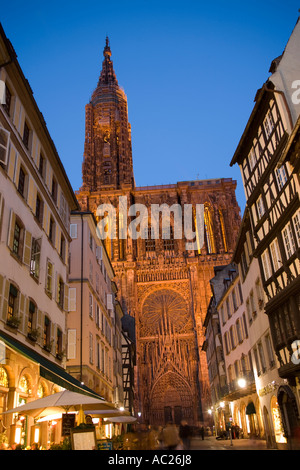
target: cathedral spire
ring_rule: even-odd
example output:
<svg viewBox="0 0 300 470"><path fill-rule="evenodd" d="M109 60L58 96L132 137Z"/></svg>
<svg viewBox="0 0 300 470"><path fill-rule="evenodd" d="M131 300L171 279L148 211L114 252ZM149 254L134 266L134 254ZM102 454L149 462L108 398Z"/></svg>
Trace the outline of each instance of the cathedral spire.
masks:
<svg viewBox="0 0 300 470"><path fill-rule="evenodd" d="M98 191L134 187L131 139L131 127L128 119L127 98L125 92L119 87L113 67L109 39L107 36L103 53L104 58L102 68L97 87L92 94L90 102L86 106L86 124L83 169L83 190Z"/></svg>
<svg viewBox="0 0 300 470"><path fill-rule="evenodd" d="M102 69L99 80L98 85L99 86L112 84L118 86L118 81L117 83L116 75L113 68L113 63L111 60L111 51L109 43L109 39L110 38L106 37L106 44L103 51L104 59L102 65Z"/></svg>

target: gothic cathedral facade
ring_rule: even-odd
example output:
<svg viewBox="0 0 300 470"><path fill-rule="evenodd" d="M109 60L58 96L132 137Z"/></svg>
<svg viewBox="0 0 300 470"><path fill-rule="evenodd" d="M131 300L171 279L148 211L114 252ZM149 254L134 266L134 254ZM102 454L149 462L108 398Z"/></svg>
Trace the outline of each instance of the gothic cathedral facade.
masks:
<svg viewBox="0 0 300 470"><path fill-rule="evenodd" d="M214 275L214 266L226 265L230 263L240 225L240 213L235 194L236 182L229 178L186 181L168 185L145 187L136 186L134 177L130 125L128 121L126 93L119 87L113 66L108 38L103 53L104 58L98 84L86 108L85 139L82 172L83 184L76 196L83 211L91 211L100 220L97 210L100 205L106 204L115 208L116 213L115 236L107 237L105 243L115 272L118 289L118 299L126 315L131 315L135 318L137 355L136 378L136 412L141 412L143 421L155 425L161 425L170 420L178 424L183 419L194 425L206 422L210 397L206 355L202 348L204 337L203 323L211 296L210 280ZM149 215L153 206L163 208L178 208L191 207L194 222L197 204L204 208L203 243L196 242L190 246L184 232L182 237L175 236L175 211L169 210L170 224L168 236L164 236L162 228L162 213L159 213L159 237L153 237ZM140 236L132 237L127 230L134 219L129 209L133 206L141 211L146 208L139 230ZM193 222L193 232L198 239L196 226Z"/></svg>

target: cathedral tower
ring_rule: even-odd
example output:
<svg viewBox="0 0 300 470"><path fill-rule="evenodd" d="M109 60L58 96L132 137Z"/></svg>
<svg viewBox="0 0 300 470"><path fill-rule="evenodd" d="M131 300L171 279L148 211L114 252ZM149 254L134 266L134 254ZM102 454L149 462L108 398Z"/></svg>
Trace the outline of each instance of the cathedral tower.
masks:
<svg viewBox="0 0 300 470"><path fill-rule="evenodd" d="M124 93L119 86L113 68L108 40L104 49L104 61L98 84L86 109L86 128L83 170L83 187L76 194L82 210L90 210L96 214L100 204L109 204L115 208L117 217L116 238L105 238L106 248L112 262L118 288L118 299L125 313L135 318L137 359L135 412L141 411L144 422L159 425L171 420L178 423L184 418L192 425L205 424L206 411L210 403L210 395L206 356L202 346L205 339L204 320L211 296L210 281L214 276L214 267L230 263L240 225L240 213L235 194L236 182L229 178L219 178L208 180L185 181L167 185L144 187L136 187L134 183L132 161L130 130L127 115L127 101ZM201 205L204 209L203 237L196 234L196 244L188 245L185 232L181 237L174 236L179 223L171 209L176 205L183 213L186 206L193 208L191 224L194 228L196 206ZM121 236L120 226L128 227L132 220L132 213L121 211L120 197L126 200L128 209L139 204L145 211L139 237ZM150 217L153 205L166 208L170 223L169 237L165 237L162 221L166 214L159 213L159 236L153 240ZM203 160L199 154L199 167Z"/></svg>
<svg viewBox="0 0 300 470"><path fill-rule="evenodd" d="M134 186L133 168L132 164L131 131L130 124L128 123L127 100L125 93L118 85L111 58L111 52L108 38L106 38L106 44L103 52L104 58L98 84L92 95L90 103L86 105L85 139L83 169L83 189L93 191L126 188L130 188Z"/></svg>

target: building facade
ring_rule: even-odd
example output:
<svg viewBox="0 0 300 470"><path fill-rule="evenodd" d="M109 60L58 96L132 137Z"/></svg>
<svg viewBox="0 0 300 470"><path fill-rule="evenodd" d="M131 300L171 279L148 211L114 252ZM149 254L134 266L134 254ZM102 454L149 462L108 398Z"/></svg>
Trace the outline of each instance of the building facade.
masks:
<svg viewBox="0 0 300 470"><path fill-rule="evenodd" d="M66 324L68 307L68 263L70 239L69 233L70 211L79 207L41 113L34 99L28 82L24 76L13 48L0 26L0 81L5 84L5 95L0 107L0 261L0 412L13 408L19 404L48 395L63 388L81 390L81 384L66 373L65 359L67 334ZM37 435L33 432L34 424L31 418L18 419L17 415L6 415L1 418L0 434L5 431L6 437L23 445L30 444ZM56 431L45 423L41 426L38 441L45 446L56 437Z"/></svg>
<svg viewBox="0 0 300 470"><path fill-rule="evenodd" d="M119 408L124 406L123 391L122 354L122 328L121 319L122 311L115 303L115 286L113 281L114 275L113 269L102 242L96 234L96 223L92 213L72 212L71 216L70 231L72 242L70 246L69 271L69 310L67 326L68 343L67 360L67 371L73 376L110 402L115 404Z"/></svg>
<svg viewBox="0 0 300 470"><path fill-rule="evenodd" d="M250 433L262 438L266 439L268 447L283 449L287 447L287 441L285 437L277 397L278 388L285 385L284 380L278 374L279 363L277 359L273 345L269 322L264 309L267 301L257 259L254 255L254 245L251 233L251 225L248 208L246 207L239 238L233 259L238 266L244 302L243 307L245 317L244 321L247 326L249 345L248 355L255 386L255 394L250 398L254 406L249 407L248 426Z"/></svg>
<svg viewBox="0 0 300 470"><path fill-rule="evenodd" d="M298 20L282 55L272 62L270 70L271 76L257 93L253 110L230 165L238 163L242 174L250 220L254 247L254 256L258 260L262 283L266 296L265 311L269 320L272 340L279 365L278 370L279 376L287 381L277 389L277 398L281 413L284 434L290 448L299 447L300 410L299 405L299 351L298 347L300 334L299 295L299 164L299 125L300 103L297 97L297 85L300 72L300 55L299 51L300 25Z"/></svg>
<svg viewBox="0 0 300 470"><path fill-rule="evenodd" d="M210 401L206 359L202 346L204 339L203 324L210 297L209 281L213 275L214 266L228 264L233 251L240 222L240 213L235 194L236 182L229 179L219 179L179 182L175 184L149 187L137 187L134 179L132 158L131 129L128 119L126 94L118 85L111 58L111 51L107 39L104 51L104 59L98 84L86 109L86 126L83 168L83 185L76 195L82 210L88 210L94 213L105 234L105 244L115 272L119 300L124 312L134 318L136 329L136 388L135 407L144 421L153 424L162 424L170 420L179 423L183 417L193 425L204 421L203 410ZM197 205L203 205L203 233L197 232ZM190 223L185 224L177 215L185 214L185 207L190 207ZM153 227L152 218L154 208L157 233ZM185 228L190 230L178 236L178 230Z"/></svg>

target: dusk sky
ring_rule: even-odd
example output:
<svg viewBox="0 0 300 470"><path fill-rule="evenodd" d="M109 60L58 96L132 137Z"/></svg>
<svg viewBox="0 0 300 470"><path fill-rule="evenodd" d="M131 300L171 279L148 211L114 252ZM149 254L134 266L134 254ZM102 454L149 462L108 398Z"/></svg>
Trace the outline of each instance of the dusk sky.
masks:
<svg viewBox="0 0 300 470"><path fill-rule="evenodd" d="M230 162L253 107L256 92L270 76L269 69L272 60L282 54L298 18L299 0L238 2L234 1L136 1L55 1L50 2L30 1L12 1L1 6L1 22L5 32L15 48L21 67L33 90L36 101L44 117L74 190L78 190L82 183L81 170L84 144L85 108L97 83L101 68L106 35L109 36L113 63L119 84L127 94L129 118L132 128L133 161L136 184L140 186L174 183L187 180L217 178L232 178L238 181L237 198L243 213L245 200L239 166L230 167Z"/></svg>

